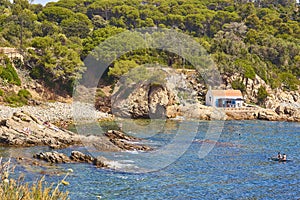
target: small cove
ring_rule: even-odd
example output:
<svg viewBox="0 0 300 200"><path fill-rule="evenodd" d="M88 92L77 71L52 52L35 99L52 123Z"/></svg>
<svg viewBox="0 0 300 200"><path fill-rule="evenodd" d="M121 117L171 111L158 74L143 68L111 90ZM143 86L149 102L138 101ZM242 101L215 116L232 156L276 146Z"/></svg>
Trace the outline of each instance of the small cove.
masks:
<svg viewBox="0 0 300 200"><path fill-rule="evenodd" d="M107 153L96 152L96 154L103 155L113 158L118 162L123 162L129 166L120 165L120 171L99 169L87 164L62 164L44 168L29 166L17 165L14 176L24 173L26 181L33 181L42 176L41 171L53 170L62 173L45 175L46 182L57 182L63 178L64 172L71 167L75 172L66 179L71 183L63 188L69 190L71 199L95 199L100 196L104 199L300 199L299 189L300 179L300 127L300 123L256 121L226 121L221 134L215 147L203 159L199 159L199 151L202 143L196 141L203 141L210 122L194 121L189 125L197 127L197 134L190 145L177 160L162 169L149 173L137 173L127 172L121 167L140 166L134 158L143 152ZM170 143L175 136L180 122L172 121L163 127L159 127L137 131L125 128L133 134L137 134L149 139L148 143L158 147L162 147ZM5 158L16 155L30 155L43 151L49 151L48 147L14 148L0 147L0 155ZM267 159L271 156L277 155L277 150L287 154L292 161L288 163L280 163ZM84 148L77 148L73 147L60 151L68 154L72 150L88 151ZM159 160L153 160L153 165L160 165ZM180 143L177 148L181 148Z"/></svg>

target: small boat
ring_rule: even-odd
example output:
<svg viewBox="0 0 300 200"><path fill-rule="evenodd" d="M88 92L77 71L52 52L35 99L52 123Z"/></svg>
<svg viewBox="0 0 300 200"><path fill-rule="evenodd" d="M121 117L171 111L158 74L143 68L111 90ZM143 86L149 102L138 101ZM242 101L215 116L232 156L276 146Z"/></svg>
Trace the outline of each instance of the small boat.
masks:
<svg viewBox="0 0 300 200"><path fill-rule="evenodd" d="M284 162L289 162L293 160L283 160L276 157L272 157L269 159L273 161Z"/></svg>

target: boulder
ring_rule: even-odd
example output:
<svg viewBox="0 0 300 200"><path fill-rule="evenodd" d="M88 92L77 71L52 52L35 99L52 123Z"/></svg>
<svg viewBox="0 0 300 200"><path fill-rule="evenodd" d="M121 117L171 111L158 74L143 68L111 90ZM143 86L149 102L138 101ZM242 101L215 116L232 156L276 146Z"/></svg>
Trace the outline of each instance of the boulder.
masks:
<svg viewBox="0 0 300 200"><path fill-rule="evenodd" d="M192 89L198 84L191 85L195 82L190 82L184 74L176 72L176 70L167 68L160 69L151 68L147 68L144 74L147 80L143 80L138 82L131 82L129 85L127 80L120 80L116 87L111 99L112 109L113 114L120 117L131 118L139 118L164 119L171 116L173 117L177 114L172 113L172 108L168 110L168 106L182 105L191 101L195 102L197 98L196 96L198 92ZM155 74L163 75L158 78Z"/></svg>
<svg viewBox="0 0 300 200"><path fill-rule="evenodd" d="M120 88L119 91L114 94L113 95L111 100L112 108L112 113L117 116L121 117L130 118L149 118L149 111L148 100L149 86L145 85L139 85L133 88L130 87L126 88Z"/></svg>

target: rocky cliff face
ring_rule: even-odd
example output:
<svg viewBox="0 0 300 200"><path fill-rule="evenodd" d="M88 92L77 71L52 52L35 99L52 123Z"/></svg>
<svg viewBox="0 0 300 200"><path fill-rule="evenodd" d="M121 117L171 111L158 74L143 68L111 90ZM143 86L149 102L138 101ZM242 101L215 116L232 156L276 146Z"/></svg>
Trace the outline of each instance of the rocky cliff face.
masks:
<svg viewBox="0 0 300 200"><path fill-rule="evenodd" d="M165 79L160 82L152 82L148 80L142 81L138 83L134 83L130 85L124 85L124 83L119 83L116 88L113 94L111 99L112 105L112 113L117 116L129 118L150 118L154 119L161 118L166 118L168 110L168 107L180 104L184 104L189 101L193 101L193 97L192 99L191 96L193 92L187 85L186 81L186 77L182 74L178 74L172 71L165 69L160 72L165 74Z"/></svg>

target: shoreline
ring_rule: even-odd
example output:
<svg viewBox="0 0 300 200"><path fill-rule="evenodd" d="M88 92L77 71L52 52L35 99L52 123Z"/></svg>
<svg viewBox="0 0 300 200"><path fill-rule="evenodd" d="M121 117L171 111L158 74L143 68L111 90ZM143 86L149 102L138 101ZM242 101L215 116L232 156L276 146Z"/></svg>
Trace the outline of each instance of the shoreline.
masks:
<svg viewBox="0 0 300 200"><path fill-rule="evenodd" d="M90 122L96 119L98 121L111 121L118 117L117 116L96 110L91 105L84 103L73 105L72 103L52 102L54 103L47 102L37 106L32 106L12 107L0 104L0 121L7 119L12 117L14 113L23 112L35 117L41 121L45 122L49 122L62 128L66 128L70 125L74 124L80 120L82 122ZM216 120L222 120L226 121L235 120L239 121L242 120L252 120L275 121L300 122L300 116L297 115L293 116L284 115L285 108L278 110L268 109L257 106L251 107L244 107L240 109L224 108L219 108L217 109L199 104L192 104L184 106L179 105L175 107L171 106L167 108L167 119L173 120L180 119L180 120L184 119L203 120L207 121ZM77 110L76 119L74 119L73 110ZM219 109L219 114L214 113Z"/></svg>
<svg viewBox="0 0 300 200"><path fill-rule="evenodd" d="M48 121L54 124L58 124L61 122L67 123L68 124L73 121L73 111L74 107L73 104L67 103L56 102L50 103L51 102L47 102L40 105L36 106L11 107L6 105L1 105L0 103L0 120L3 120L12 117L14 113L18 112L22 112L27 113L37 118L42 121ZM91 113L99 120L110 120L114 117L112 115L99 111L97 111L89 106L88 104L82 103L79 105L81 109L86 111L87 109L91 111L88 112ZM90 119L90 116L77 116L82 118L87 117L85 118Z"/></svg>
<svg viewBox="0 0 300 200"><path fill-rule="evenodd" d="M22 147L47 146L52 150L49 152L42 152L33 158L23 158L15 157L15 159L28 160L34 165L43 165L42 162L38 162L37 159L43 160L47 162L58 163L80 162L93 163L90 159L84 160L88 156L78 153L81 157L77 160L69 159L68 156L57 153L54 149L65 149L74 146L78 147L91 146L95 147L98 151L108 151L115 152L125 150L134 150L151 151L152 148L142 144L135 144L131 141L140 141L140 139L128 136L121 131L114 130L108 131L102 136L90 135L79 135L64 128L57 128L55 122L73 122L72 117L73 105L65 103L56 102L54 103L48 103L38 106L25 106L16 108L0 105L0 147L13 147L17 148ZM260 108L239 110L240 112L234 109L220 109L221 112L216 112L214 108L196 104L197 105L182 106L175 115L177 116L166 120L187 120L191 119L196 120L210 121L214 120L235 121L239 121L248 120L253 121L257 120L262 121L288 121L288 120L277 115L276 112L269 109ZM88 113L93 111L98 120L110 120L115 119L114 116L93 109L87 104L79 104L81 109ZM97 159L93 157L97 166L108 168L112 168L107 166L104 158L99 159L99 163L96 163ZM78 117L82 117L82 123L86 122L90 122L91 116L79 115L83 113L78 113ZM289 122L294 122L299 123L300 121L294 120ZM91 109L90 111L85 109ZM50 122L49 124L44 122Z"/></svg>

